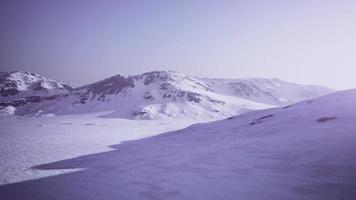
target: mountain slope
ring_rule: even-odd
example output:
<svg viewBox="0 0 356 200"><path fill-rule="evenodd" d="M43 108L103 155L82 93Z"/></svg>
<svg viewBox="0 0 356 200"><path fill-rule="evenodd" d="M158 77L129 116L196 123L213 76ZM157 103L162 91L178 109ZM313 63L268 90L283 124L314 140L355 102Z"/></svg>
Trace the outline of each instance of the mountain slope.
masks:
<svg viewBox="0 0 356 200"><path fill-rule="evenodd" d="M66 199L74 196L78 199L202 199L206 200L215 199L227 200L238 199L261 200L259 199L280 200L320 199L327 200L343 199L352 200L356 197L356 161L355 157L356 147L356 89L336 93L284 107L264 110L247 113L219 121L194 125L184 129L140 140L126 142L112 147L112 151L104 152L37 166L36 169L48 170L71 169L82 169L81 171L25 182L7 185L0 188L0 195L13 199Z"/></svg>
<svg viewBox="0 0 356 200"><path fill-rule="evenodd" d="M305 85L288 82L277 79L253 78L248 78L246 79L206 79L215 90L220 91L224 94L231 95L250 100L262 103L274 105L284 105L293 103L307 99L316 97L324 95L329 93L333 91L328 88L320 86L314 85Z"/></svg>
<svg viewBox="0 0 356 200"><path fill-rule="evenodd" d="M49 79L43 77L37 74L27 72L19 71L15 71L13 72L0 72L0 103L17 99L22 98L33 96L48 96L62 94L67 92L73 89L72 87L67 84Z"/></svg>
<svg viewBox="0 0 356 200"><path fill-rule="evenodd" d="M76 114L92 112L108 112L103 117L113 117L141 119L150 119L186 117L204 119L208 120L227 117L233 115L251 110L261 109L276 106L284 105L304 99L323 95L332 91L324 87L299 85L278 80L260 79L237 79L233 80L219 79L210 79L188 76L181 73L169 71L155 71L133 76L126 76L118 75L87 85L77 88L55 99L41 99L37 102L31 102L27 105L14 106L14 102L8 102L8 104L2 104L3 107L11 106L16 107L16 114L21 115L39 113L68 114Z"/></svg>

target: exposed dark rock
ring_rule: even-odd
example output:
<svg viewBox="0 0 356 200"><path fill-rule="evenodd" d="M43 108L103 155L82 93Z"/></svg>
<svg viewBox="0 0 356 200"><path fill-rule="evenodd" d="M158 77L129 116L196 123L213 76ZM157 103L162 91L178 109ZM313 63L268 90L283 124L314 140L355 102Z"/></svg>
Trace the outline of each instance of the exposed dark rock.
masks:
<svg viewBox="0 0 356 200"><path fill-rule="evenodd" d="M19 90L15 89L8 89L4 90L0 90L0 92L1 96L5 97L9 96L13 96L19 93Z"/></svg>
<svg viewBox="0 0 356 200"><path fill-rule="evenodd" d="M155 82L159 80L164 82L170 80L174 80L170 77L171 75L167 72L161 71L163 72L157 71L153 71L155 72L151 72L145 73L141 76L145 77L144 84L147 85L148 85Z"/></svg>
<svg viewBox="0 0 356 200"><path fill-rule="evenodd" d="M199 103L203 100L201 100L201 95L197 93L189 92L188 91L187 96L188 101L192 102Z"/></svg>
<svg viewBox="0 0 356 200"><path fill-rule="evenodd" d="M51 95L53 96L43 97L45 100L53 100L59 97L61 95Z"/></svg>
<svg viewBox="0 0 356 200"><path fill-rule="evenodd" d="M87 93L82 93L79 98L79 103L83 104L87 103L86 102L89 98L89 94Z"/></svg>
<svg viewBox="0 0 356 200"><path fill-rule="evenodd" d="M132 89L135 85L134 84L134 79L131 77L126 77L119 75L112 77L91 85L87 86L87 91L88 93L92 93L95 97L95 95L110 94L117 94L121 92L126 88L127 88L131 87Z"/></svg>
<svg viewBox="0 0 356 200"><path fill-rule="evenodd" d="M322 123L327 122L325 121L334 120L338 118L336 117L323 117L318 119L317 118L317 122Z"/></svg>
<svg viewBox="0 0 356 200"><path fill-rule="evenodd" d="M266 121L266 119L270 118L274 116L273 114L268 114L270 115L266 115L254 120L250 123L250 125L254 125L262 123Z"/></svg>
<svg viewBox="0 0 356 200"><path fill-rule="evenodd" d="M64 89L70 91L74 89L70 86L63 84L65 85L62 85Z"/></svg>
<svg viewBox="0 0 356 200"><path fill-rule="evenodd" d="M145 81L144 79L144 84L147 85L151 84L153 81L154 83L154 81L156 77L156 75L154 74L148 74L146 77Z"/></svg>
<svg viewBox="0 0 356 200"><path fill-rule="evenodd" d="M170 83L163 83L160 85L160 89L163 90L168 90L171 85Z"/></svg>
<svg viewBox="0 0 356 200"><path fill-rule="evenodd" d="M26 102L37 103L41 102L42 100L43 99L39 96L29 96L31 97L26 97L25 100Z"/></svg>
<svg viewBox="0 0 356 200"><path fill-rule="evenodd" d="M168 98L172 97L172 95L168 93L164 93L163 96L163 98Z"/></svg>
<svg viewBox="0 0 356 200"><path fill-rule="evenodd" d="M132 113L133 118L142 119L149 119L149 112L145 111L137 111Z"/></svg>
<svg viewBox="0 0 356 200"><path fill-rule="evenodd" d="M260 120L272 117L275 115L272 114L268 114L270 115L263 116L257 119L258 120Z"/></svg>
<svg viewBox="0 0 356 200"><path fill-rule="evenodd" d="M294 105L287 105L289 106L284 106L283 109L286 109L292 107Z"/></svg>
<svg viewBox="0 0 356 200"><path fill-rule="evenodd" d="M1 103L0 102L0 106L6 107L7 106L11 106L16 107L26 105L26 100L24 99L17 99L19 100L14 100Z"/></svg>
<svg viewBox="0 0 356 200"><path fill-rule="evenodd" d="M45 101L50 101L55 99L60 96L58 95L55 95L46 97L36 96L31 96L19 99L17 99L1 103L0 102L0 106L5 106L3 107L10 106L17 107L27 105L25 104L32 103L39 103Z"/></svg>
<svg viewBox="0 0 356 200"><path fill-rule="evenodd" d="M208 97L207 96L208 101L209 101L215 104L223 105L227 104L223 101L218 100Z"/></svg>
<svg viewBox="0 0 356 200"><path fill-rule="evenodd" d="M184 91L178 91L177 96L178 97L184 97L184 96L186 92Z"/></svg>
<svg viewBox="0 0 356 200"><path fill-rule="evenodd" d="M153 97L149 92L146 92L143 97L146 101L147 100L151 101L155 99L154 95Z"/></svg>

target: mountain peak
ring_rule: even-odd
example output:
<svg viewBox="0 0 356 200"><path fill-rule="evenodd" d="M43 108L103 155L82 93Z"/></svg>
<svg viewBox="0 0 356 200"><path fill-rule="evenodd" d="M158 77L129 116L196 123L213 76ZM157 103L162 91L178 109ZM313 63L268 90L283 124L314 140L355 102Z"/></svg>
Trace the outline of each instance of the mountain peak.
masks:
<svg viewBox="0 0 356 200"><path fill-rule="evenodd" d="M6 101L37 95L46 96L59 93L63 93L69 91L73 89L70 85L57 81L43 77L37 74L19 70L18 71L4 72L0 72L0 103Z"/></svg>
<svg viewBox="0 0 356 200"><path fill-rule="evenodd" d="M141 75L156 74L167 74L174 75L172 74L176 74L180 73L172 70L157 70L155 71L149 71L142 74Z"/></svg>

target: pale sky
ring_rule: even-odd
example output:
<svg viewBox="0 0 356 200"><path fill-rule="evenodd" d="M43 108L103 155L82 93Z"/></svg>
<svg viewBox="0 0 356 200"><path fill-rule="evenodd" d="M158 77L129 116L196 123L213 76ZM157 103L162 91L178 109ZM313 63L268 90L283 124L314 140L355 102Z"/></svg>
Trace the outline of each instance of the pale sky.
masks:
<svg viewBox="0 0 356 200"><path fill-rule="evenodd" d="M39 73L44 76L74 83L84 84L117 74L137 74L154 70L172 70L203 77L230 78L259 77L275 77L284 80L308 84L319 84L338 89L356 88L356 0L279 0L248 0L244 1L190 0L145 0L60 0L56 1L42 0L0 0L0 71L22 70Z"/></svg>

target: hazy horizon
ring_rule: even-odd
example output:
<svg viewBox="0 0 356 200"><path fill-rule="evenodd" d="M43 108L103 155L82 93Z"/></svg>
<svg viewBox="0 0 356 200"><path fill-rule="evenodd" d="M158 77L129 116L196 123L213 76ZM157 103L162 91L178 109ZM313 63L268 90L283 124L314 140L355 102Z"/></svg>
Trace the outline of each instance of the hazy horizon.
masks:
<svg viewBox="0 0 356 200"><path fill-rule="evenodd" d="M0 71L22 70L37 73L49 78L77 84L85 84L118 74L130 75L159 70L172 70L195 76L213 78L246 78L253 77L274 78L297 83L322 85L335 89L347 89L356 87L355 73L356 55L356 12L356 2L351 0L335 1L309 1L305 0L292 2L280 1L165 1L120 1L108 0L104 2L92 0L84 1L46 1L42 0L16 1L0 1L0 24L2 28L0 35Z"/></svg>
<svg viewBox="0 0 356 200"><path fill-rule="evenodd" d="M91 84L98 81L117 75L129 76L133 76L151 72L160 71L169 71L181 73L183 72L181 72L173 70L167 70L161 69L163 70L158 70L144 71L140 73L128 74L121 73L113 74L104 77L100 79L92 80L91 80L87 82L79 82L67 81L59 79L56 79L52 77L49 77L43 74L33 71L28 71L19 69L19 70L13 69L15 70L5 71L6 72L16 72L21 71L26 72L35 73L43 77L58 81L64 82L71 85L75 87L83 86L84 85ZM278 79L284 81L289 82L306 85L316 85L328 87L330 89L337 90L341 90L335 88L329 87L324 85L308 83L298 82L286 80L276 77L228 77L217 77L211 76L213 77L195 75L183 73L184 74L190 76L201 78L210 78L215 79L213 78L220 79L246 79L261 78L274 79Z"/></svg>

